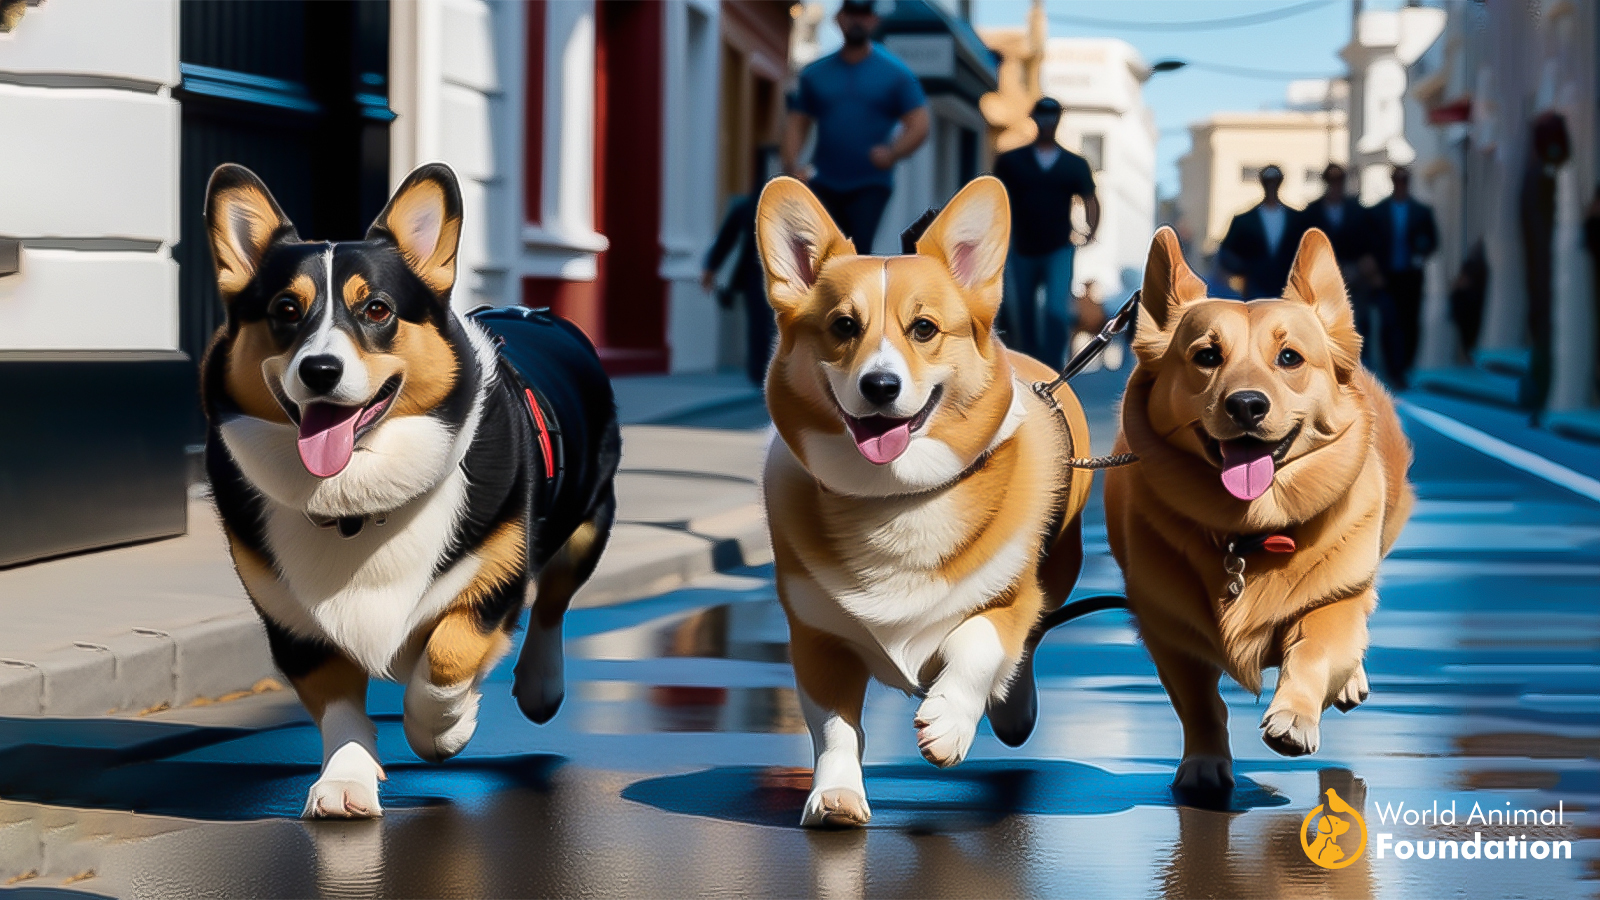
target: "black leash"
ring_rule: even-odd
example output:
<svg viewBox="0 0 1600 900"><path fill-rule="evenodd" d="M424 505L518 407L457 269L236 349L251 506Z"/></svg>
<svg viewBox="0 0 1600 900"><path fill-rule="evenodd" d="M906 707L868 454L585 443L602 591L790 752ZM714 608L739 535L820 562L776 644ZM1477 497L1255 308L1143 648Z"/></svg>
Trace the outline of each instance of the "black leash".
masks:
<svg viewBox="0 0 1600 900"><path fill-rule="evenodd" d="M1033 391L1064 419L1065 415L1054 397L1054 391L1078 375L1092 362L1101 355L1112 340L1130 326L1136 318L1141 294L1137 289L1128 300L1087 345L1070 359L1055 379L1049 383L1037 382L1033 385ZM1125 466L1137 461L1138 457L1131 452L1100 457L1076 457L1068 460L1067 465L1072 468L1093 470Z"/></svg>

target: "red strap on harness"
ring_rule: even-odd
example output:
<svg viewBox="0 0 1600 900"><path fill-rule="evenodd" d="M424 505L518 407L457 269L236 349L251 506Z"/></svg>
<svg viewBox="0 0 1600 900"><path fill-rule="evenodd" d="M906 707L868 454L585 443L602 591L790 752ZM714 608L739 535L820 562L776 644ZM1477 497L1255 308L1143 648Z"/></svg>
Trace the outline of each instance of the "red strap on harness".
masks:
<svg viewBox="0 0 1600 900"><path fill-rule="evenodd" d="M553 479L556 475L553 451L544 414L533 392L525 387L525 394L527 402L536 424L538 432L538 438L543 457L547 480Z"/></svg>

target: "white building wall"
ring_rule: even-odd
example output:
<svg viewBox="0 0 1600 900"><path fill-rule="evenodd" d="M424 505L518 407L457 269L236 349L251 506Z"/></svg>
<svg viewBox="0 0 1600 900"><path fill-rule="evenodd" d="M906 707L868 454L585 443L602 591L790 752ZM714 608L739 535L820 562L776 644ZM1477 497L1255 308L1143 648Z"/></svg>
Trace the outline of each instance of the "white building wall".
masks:
<svg viewBox="0 0 1600 900"><path fill-rule="evenodd" d="M174 0L128 3L117 0L58 0L28 8L12 32L0 35L0 238L21 240L20 273L0 277L0 350L170 350L178 347L177 268L170 251L178 236L179 107L170 94L177 81L178 3Z"/></svg>
<svg viewBox="0 0 1600 900"><path fill-rule="evenodd" d="M520 83L520 53L513 53L505 34L521 22L518 4L480 0L409 0L391 6L391 105L398 117L391 127L391 184L396 187L409 171L424 162L441 161L453 166L460 182L465 210L453 304L462 311L481 304L504 305L518 301L518 286L512 274L511 244L501 238L512 224L506 219L513 199L508 178L520 165L520 143L508 140L504 132L510 121L502 114L504 85Z"/></svg>
<svg viewBox="0 0 1600 900"><path fill-rule="evenodd" d="M713 240L717 222L715 137L719 123L717 106L720 53L719 8L717 0L673 0L667 6L664 25L665 67L661 245L660 277L668 284L667 337L671 372L702 372L716 370L719 359L718 323L722 320L713 297L699 286L700 259Z"/></svg>

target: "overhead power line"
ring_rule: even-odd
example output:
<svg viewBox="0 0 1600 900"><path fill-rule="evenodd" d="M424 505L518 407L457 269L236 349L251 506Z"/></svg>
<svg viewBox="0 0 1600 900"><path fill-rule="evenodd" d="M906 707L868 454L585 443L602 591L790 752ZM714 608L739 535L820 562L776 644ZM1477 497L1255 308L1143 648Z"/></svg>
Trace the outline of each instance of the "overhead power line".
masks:
<svg viewBox="0 0 1600 900"><path fill-rule="evenodd" d="M1242 15L1212 19L1181 21L1121 20L1095 18L1053 13L1048 17L1051 22L1082 27L1155 32L1178 32L1220 30L1252 26L1287 18L1329 5L1337 0L1305 0L1277 9Z"/></svg>
<svg viewBox="0 0 1600 900"><path fill-rule="evenodd" d="M1271 70L1242 67L1198 61L1186 60L1184 67L1236 77L1278 81L1306 79L1337 79L1345 77L1342 72L1315 72Z"/></svg>

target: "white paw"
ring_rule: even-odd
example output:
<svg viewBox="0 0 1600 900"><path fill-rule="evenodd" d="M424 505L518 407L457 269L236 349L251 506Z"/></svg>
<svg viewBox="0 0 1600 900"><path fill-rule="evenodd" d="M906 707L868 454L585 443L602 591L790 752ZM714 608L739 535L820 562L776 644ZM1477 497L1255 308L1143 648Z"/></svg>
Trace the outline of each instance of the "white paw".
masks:
<svg viewBox="0 0 1600 900"><path fill-rule="evenodd" d="M1261 723L1262 737L1265 744L1279 754L1287 756L1300 756L1316 752L1320 744L1319 719L1315 717L1286 708L1269 708Z"/></svg>
<svg viewBox="0 0 1600 900"><path fill-rule="evenodd" d="M368 818L381 817L383 813L378 796L378 782L385 778L381 767L365 748L352 741L335 751L323 768L322 775L309 791L306 805L302 813L302 818Z"/></svg>
<svg viewBox="0 0 1600 900"><path fill-rule="evenodd" d="M1173 791L1192 795L1205 796L1226 794L1233 790L1235 783L1231 758L1224 756L1200 755L1185 756L1177 769L1172 785Z"/></svg>
<svg viewBox="0 0 1600 900"><path fill-rule="evenodd" d="M406 689L404 707L404 729L411 748L422 758L431 762L441 762L458 754L475 734L481 695L470 681L457 685L441 687L414 680Z"/></svg>
<svg viewBox="0 0 1600 900"><path fill-rule="evenodd" d="M917 710L913 723L918 727L918 747L925 759L942 768L954 766L963 761L971 747L982 710L981 704L976 710L965 710L944 695L933 695L924 700Z"/></svg>
<svg viewBox="0 0 1600 900"><path fill-rule="evenodd" d="M871 812L865 799L859 792L846 788L817 788L809 795L802 817L801 826L811 828L843 828L864 826L871 819Z"/></svg>
<svg viewBox="0 0 1600 900"><path fill-rule="evenodd" d="M1368 681L1363 664L1358 664L1355 670L1334 700L1334 706L1342 712L1349 712L1366 700L1370 692Z"/></svg>

